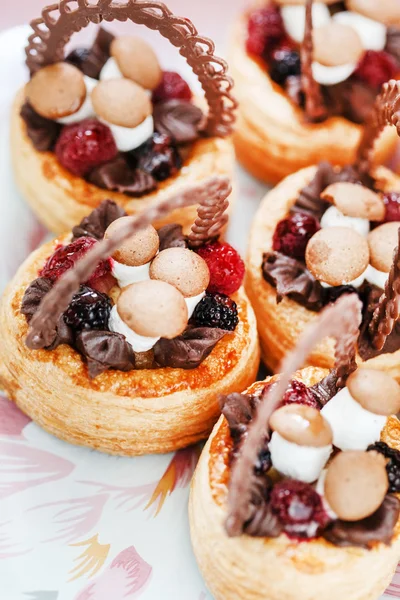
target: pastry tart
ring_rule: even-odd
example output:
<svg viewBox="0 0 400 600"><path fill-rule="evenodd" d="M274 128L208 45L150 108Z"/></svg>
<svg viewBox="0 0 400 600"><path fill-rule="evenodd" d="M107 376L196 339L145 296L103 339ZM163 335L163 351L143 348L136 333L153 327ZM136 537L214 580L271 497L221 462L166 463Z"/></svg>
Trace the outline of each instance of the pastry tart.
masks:
<svg viewBox="0 0 400 600"><path fill-rule="evenodd" d="M66 232L106 199L112 199L130 215L134 215L207 178L211 174L232 177L235 153L230 138L236 104L231 94L232 81L227 75L227 63L214 55L214 43L200 36L189 19L176 17L164 4L130 0L122 6L99 0L75 3L61 0L58 4L44 9L41 18L32 21L33 31L26 50L31 79L15 98L11 126L11 151L16 183L37 216L54 233ZM101 27L92 46L88 48L79 47L66 54L63 47L73 34L88 24L114 20L138 23L158 31L179 49L199 79L205 98L195 98L188 84L178 73L162 70L153 48L140 37L115 36ZM174 211L159 225L178 222L189 229L196 215L196 206Z"/></svg>
<svg viewBox="0 0 400 600"><path fill-rule="evenodd" d="M367 125L356 165L342 168L323 161L318 167L308 167L288 177L267 194L260 206L251 230L249 243L246 288L256 313L261 343L263 360L274 371L286 352L294 346L300 334L322 308L343 293L357 293L364 304L363 319L359 340L357 361L370 367L389 371L393 377L400 380L400 341L396 310L393 319L389 318L388 300L397 294L397 254L393 261L393 253L398 245L398 232L400 224L400 178L385 167L371 167L371 160L365 160L365 152L370 156L377 133L373 121L378 117L379 131L385 122L384 110L392 111L393 123L396 119L400 84L392 80L378 98L371 122ZM333 362L333 347L331 341L325 341L313 350L308 358L309 364L325 368L331 367ZM377 333L377 328L387 331L383 337ZM389 283L389 292L384 288Z"/></svg>
<svg viewBox="0 0 400 600"><path fill-rule="evenodd" d="M311 10L312 0L308 0L308 16L306 20L306 0L257 0L238 19L233 30L229 62L235 82L235 91L239 104L238 120L234 136L235 147L239 161L256 177L266 182L275 183L293 172L314 164L319 160L327 160L335 164L344 165L353 162L366 117L382 84L389 79L397 77L400 70L400 6L396 0L382 0L378 3L350 0L340 4L325 0L314 2ZM383 164L393 151L396 141L394 132L388 129L381 137L376 147L376 164Z"/></svg>
<svg viewBox="0 0 400 600"><path fill-rule="evenodd" d="M397 417L390 416L400 408L400 385L386 373L364 368L354 370L354 361L343 363L352 354L350 341L357 332L357 323L352 310L350 319L345 326L342 315L360 303L352 297L338 299L336 306L325 309L324 323L309 329L300 342L299 351L285 362L282 374L254 384L242 394L233 394L222 399L223 413L202 453L193 478L189 503L191 538L196 558L209 590L216 600L237 600L247 598L255 600L316 600L320 598L327 600L376 600L389 584L397 565L400 551L400 534L399 469L400 465L399 424ZM341 334L341 363L336 364L340 371L310 367L293 372L292 368L298 366L316 338L315 333L332 335L335 330ZM353 319L352 334L348 329ZM332 444L338 449L332 453Z"/></svg>
<svg viewBox="0 0 400 600"><path fill-rule="evenodd" d="M29 256L5 291L0 307L3 336L0 353L0 384L12 400L40 426L63 440L113 454L128 455L168 452L191 444L207 436L219 415L218 395L238 391L255 380L259 362L259 350L255 317L242 286L244 263L232 247L216 240L226 222L227 196L231 188L227 180L214 178L136 217L127 216L114 201L105 201L68 234L44 245ZM198 216L188 236L184 235L180 225L167 225L157 230L150 224L171 210L194 204L198 205Z"/></svg>

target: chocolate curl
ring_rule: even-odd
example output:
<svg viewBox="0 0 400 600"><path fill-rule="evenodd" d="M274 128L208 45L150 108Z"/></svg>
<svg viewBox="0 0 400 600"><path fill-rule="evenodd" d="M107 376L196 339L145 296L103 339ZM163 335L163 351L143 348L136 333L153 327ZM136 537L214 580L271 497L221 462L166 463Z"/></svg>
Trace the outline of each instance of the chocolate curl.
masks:
<svg viewBox="0 0 400 600"><path fill-rule="evenodd" d="M239 456L233 465L229 487L228 501L229 513L225 525L227 532L230 536L236 536L242 533L244 523L249 519L248 512L250 504L252 472L259 452L268 437L268 426L271 415L277 409L294 373L303 366L306 359L317 343L330 336L336 340L335 359L335 368L340 372L342 377L354 370L357 338L362 316L362 304L356 294L341 296L336 303L325 308L320 314L318 318L302 335L296 348L286 356L281 365L281 374L276 384L268 387L259 405L256 415L249 428L247 436L241 448Z"/></svg>
<svg viewBox="0 0 400 600"><path fill-rule="evenodd" d="M232 187L228 179L225 186L216 181L209 197L205 197L203 202L201 202L197 210L197 217L191 228L191 231L188 237L189 246L193 248L201 246L217 237L221 232L222 228L226 225L228 218L226 211L229 205L228 197L232 191Z"/></svg>
<svg viewBox="0 0 400 600"><path fill-rule="evenodd" d="M360 143L357 152L355 166L359 173L369 173L372 165L374 145L382 132L386 125L394 125L400 137L400 81L392 80L384 84L381 92L376 99L373 109L365 125Z"/></svg>
<svg viewBox="0 0 400 600"><path fill-rule="evenodd" d="M369 328L370 333L374 347L380 350L384 347L388 336L392 333L394 326L400 315L400 227L398 233L398 245L394 252L393 261L388 278L385 285L385 289L374 312Z"/></svg>
<svg viewBox="0 0 400 600"><path fill-rule="evenodd" d="M206 182L190 188L140 214L109 238L98 243L81 259L76 262L74 267L64 274L44 298L30 323L30 329L27 336L26 343L29 348L36 349L44 348L50 345L54 338L58 319L68 306L74 294L78 289L81 282L87 281L100 261L109 258L123 242L138 231L146 227L150 224L162 218L173 210L199 203L203 204L211 194L218 194L220 189L227 189L229 182L228 178L218 177L213 177Z"/></svg>
<svg viewBox="0 0 400 600"><path fill-rule="evenodd" d="M302 89L305 95L305 111L307 119L313 122L319 121L325 118L326 114L321 93L320 85L314 79L312 71L313 55L314 51L313 36L313 27L312 12L313 0L307 0L305 8L305 29L303 42L300 49L301 65L301 77Z"/></svg>

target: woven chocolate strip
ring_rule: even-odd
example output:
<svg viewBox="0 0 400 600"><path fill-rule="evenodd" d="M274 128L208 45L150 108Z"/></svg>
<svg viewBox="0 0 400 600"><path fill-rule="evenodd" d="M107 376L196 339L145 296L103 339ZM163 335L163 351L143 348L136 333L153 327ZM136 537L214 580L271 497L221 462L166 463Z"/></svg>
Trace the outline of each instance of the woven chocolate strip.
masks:
<svg viewBox="0 0 400 600"><path fill-rule="evenodd" d="M233 465L229 487L228 502L229 512L226 524L226 530L230 536L240 535L243 530L243 526L249 517L248 513L250 502L252 473L259 452L265 442L268 431L268 425L270 417L279 404L294 373L303 366L304 362L315 346L325 338L329 336L333 337L336 343L335 358L335 367L341 374L342 379L355 369L355 358L357 341L361 319L362 304L356 294L341 296L335 304L327 307L321 312L318 318L302 335L297 346L282 362L281 373L276 385L268 386L265 396L259 405L256 416L248 430L248 434L241 448L240 455Z"/></svg>
<svg viewBox="0 0 400 600"><path fill-rule="evenodd" d="M212 240L219 235L228 220L228 216L226 211L229 205L228 197L232 190L231 184L228 182L226 186L221 186L217 181L214 189L210 191L210 196L204 202L200 204L197 210L198 215L195 221L188 236L188 240L190 248L196 248Z"/></svg>
<svg viewBox="0 0 400 600"><path fill-rule="evenodd" d="M100 261L111 256L120 245L128 238L141 229L162 218L175 209L208 202L212 194L219 196L221 190L228 190L230 185L228 178L220 177L214 177L196 186L191 187L171 198L151 208L135 217L122 228L117 231L109 238L98 243L81 259L76 262L74 267L65 273L44 298L35 314L30 322L30 328L26 341L28 347L34 349L45 348L51 344L54 337L58 319L68 306L74 294L78 289L81 282L86 282Z"/></svg>
<svg viewBox="0 0 400 600"><path fill-rule="evenodd" d="M74 33L78 32L90 23L98 24L103 21L131 21L157 31L178 49L200 81L209 107L208 117L205 132L212 136L228 136L232 131L237 103L232 94L233 81L227 74L227 65L224 60L214 55L215 47L212 41L199 35L196 29L189 19L176 16L162 3L139 0L126 0L117 3L110 0L60 0L60 2L44 8L41 17L30 22L33 32L29 38L29 43L26 49L26 63L32 73L46 65L63 60L64 56L64 47Z"/></svg>
<svg viewBox="0 0 400 600"><path fill-rule="evenodd" d="M372 165L374 145L382 132L386 125L394 125L400 136L400 81L391 80L383 85L382 91L376 99L374 107L365 125L357 153L355 166L360 173L369 173Z"/></svg>
<svg viewBox="0 0 400 600"><path fill-rule="evenodd" d="M313 25L312 12L313 0L307 0L305 9L306 13L305 18L305 25L304 38L300 49L301 63L301 81L302 87L305 97L305 113L308 120L314 122L323 120L326 116L326 112L322 98L320 86L313 77L312 68L314 47L313 42Z"/></svg>

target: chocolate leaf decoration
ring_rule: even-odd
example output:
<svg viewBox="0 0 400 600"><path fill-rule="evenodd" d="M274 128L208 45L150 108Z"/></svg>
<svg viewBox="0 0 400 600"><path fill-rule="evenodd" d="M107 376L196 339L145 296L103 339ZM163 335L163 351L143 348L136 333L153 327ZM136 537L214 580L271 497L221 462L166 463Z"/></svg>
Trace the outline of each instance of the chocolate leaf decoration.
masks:
<svg viewBox="0 0 400 600"><path fill-rule="evenodd" d="M331 86L324 86L323 90L325 102L328 108L330 116L341 116L359 124L364 124L374 105L376 94L375 90L370 86L352 77L345 81Z"/></svg>
<svg viewBox="0 0 400 600"><path fill-rule="evenodd" d="M25 102L20 111L20 115L26 125L26 132L34 147L38 151L45 151L52 150L59 135L61 130L61 124L43 117L37 113L28 102Z"/></svg>
<svg viewBox="0 0 400 600"><path fill-rule="evenodd" d="M193 369L198 367L212 351L217 344L227 332L221 329L204 327L189 328L181 335L171 340L161 338L154 347L154 354L155 360L159 366L186 369Z"/></svg>
<svg viewBox="0 0 400 600"><path fill-rule="evenodd" d="M247 394L234 393L220 397L221 412L227 420L231 436L233 440L239 440L244 433L246 433L248 424L250 423L255 413L255 398Z"/></svg>
<svg viewBox="0 0 400 600"><path fill-rule="evenodd" d="M57 325L55 338L54 339L50 346L45 349L51 350L55 349L60 345L65 344L69 345L73 348L75 342L73 330L65 323L63 314L59 318Z"/></svg>
<svg viewBox="0 0 400 600"><path fill-rule="evenodd" d="M100 374L110 369L115 369L123 371L129 371L135 368L134 351L123 335L114 332L93 330L91 331L84 331L79 334L76 339L76 346L86 360L88 365L88 370L90 378L94 378Z"/></svg>
<svg viewBox="0 0 400 600"><path fill-rule="evenodd" d="M81 237L92 237L98 240L103 239L106 230L112 222L121 217L126 216L126 213L124 209L111 200L105 200L87 216L83 218L80 224L74 227L72 231L73 235L73 241Z"/></svg>
<svg viewBox="0 0 400 600"><path fill-rule="evenodd" d="M368 549L377 543L383 543L390 546L400 512L400 501L393 495L387 495L379 509L371 516L356 522L348 522L340 520L334 521L323 533L323 537L335 545L340 547L353 546L357 546Z"/></svg>
<svg viewBox="0 0 400 600"><path fill-rule="evenodd" d="M272 512L269 502L269 497L272 486L272 481L268 476L263 475L253 477L252 484L250 506L250 517L243 527L243 532L254 537L278 537L281 533L283 528L279 521L278 517Z"/></svg>
<svg viewBox="0 0 400 600"><path fill-rule="evenodd" d="M114 159L92 170L89 176L89 181L100 188L118 192L134 197L139 197L156 189L157 184L154 178L148 173L140 169L132 169L123 156L119 155Z"/></svg>
<svg viewBox="0 0 400 600"><path fill-rule="evenodd" d="M277 290L277 303L282 301L283 297L287 296L311 311L318 311L324 306L324 289L318 281L313 277L304 264L279 252L268 252L263 255L262 271L264 279Z"/></svg>
<svg viewBox="0 0 400 600"><path fill-rule="evenodd" d="M177 224L167 224L159 229L158 233L160 241L159 251L169 248L177 247L182 248L187 248L188 244L187 237L183 234L183 230L181 225Z"/></svg>
<svg viewBox="0 0 400 600"><path fill-rule="evenodd" d="M29 322L37 310L44 296L49 292L53 285L51 280L43 277L39 277L30 284L25 291L21 304L21 313L25 315L27 322Z"/></svg>
<svg viewBox="0 0 400 600"><path fill-rule="evenodd" d="M309 388L312 393L322 407L326 405L328 401L329 401L337 394L339 381L336 370L332 369L326 377Z"/></svg>
<svg viewBox="0 0 400 600"><path fill-rule="evenodd" d="M400 64L400 28L393 26L389 26L387 29L387 39L386 44L385 51L392 55Z"/></svg>
<svg viewBox="0 0 400 600"><path fill-rule="evenodd" d="M178 143L186 143L195 141L199 136L199 132L204 122L204 115L200 108L190 102L176 99L165 101L154 105L153 114L155 130L160 133L168 135Z"/></svg>
<svg viewBox="0 0 400 600"><path fill-rule="evenodd" d="M87 76L95 79L99 79L101 70L110 56L110 46L115 36L100 26L94 42L91 48L79 48L74 50L67 56L65 60L80 69Z"/></svg>
<svg viewBox="0 0 400 600"><path fill-rule="evenodd" d="M358 341L358 351L361 358L365 361L385 353L393 353L400 349L400 322L396 322L393 330L387 338L384 346L380 350L375 347L370 333L369 328L375 310L383 293L382 289L372 284L365 283L360 290L364 305L363 318Z"/></svg>

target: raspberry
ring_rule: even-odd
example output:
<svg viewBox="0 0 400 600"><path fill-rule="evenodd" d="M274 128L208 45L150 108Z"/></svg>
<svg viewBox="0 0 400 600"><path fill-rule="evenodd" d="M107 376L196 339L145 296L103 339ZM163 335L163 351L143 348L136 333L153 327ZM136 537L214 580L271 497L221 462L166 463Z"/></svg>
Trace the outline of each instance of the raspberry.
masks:
<svg viewBox="0 0 400 600"><path fill-rule="evenodd" d="M269 71L271 79L280 85L283 85L290 76L298 76L301 72L301 62L299 53L294 50L286 48L279 48L273 52Z"/></svg>
<svg viewBox="0 0 400 600"><path fill-rule="evenodd" d="M152 99L154 103L175 99L179 99L189 101L192 99L192 93L188 84L178 73L170 71L164 71L162 75L162 80L153 92Z"/></svg>
<svg viewBox="0 0 400 600"><path fill-rule="evenodd" d="M367 50L358 65L354 74L356 77L377 90L387 81L396 77L399 71L399 65L394 57L384 51Z"/></svg>
<svg viewBox="0 0 400 600"><path fill-rule="evenodd" d="M400 452L394 448L390 448L385 442L377 442L367 447L367 451L373 450L378 452L382 454L385 458L389 459L386 465L386 470L388 474L389 484L389 492L396 493L400 493Z"/></svg>
<svg viewBox="0 0 400 600"><path fill-rule="evenodd" d="M276 227L273 238L273 250L280 252L293 258L304 259L306 247L309 240L320 228L318 220L313 216L302 213L294 213L279 222Z"/></svg>
<svg viewBox="0 0 400 600"><path fill-rule="evenodd" d="M87 286L81 286L80 290L73 298L69 306L64 314L64 322L76 332L84 330L108 330L108 324L111 308L111 301L107 296Z"/></svg>
<svg viewBox="0 0 400 600"><path fill-rule="evenodd" d="M306 405L319 410L320 406L316 399L309 388L302 382L297 380L292 380L282 400L282 405L292 404L293 403Z"/></svg>
<svg viewBox="0 0 400 600"><path fill-rule="evenodd" d="M400 193L396 192L389 192L384 195L383 199L385 206L385 215L384 222L395 221L400 221Z"/></svg>
<svg viewBox="0 0 400 600"><path fill-rule="evenodd" d="M40 273L40 276L48 278L53 282L58 279L61 275L74 266L75 262L83 256L98 242L94 238L86 237L81 237L66 246L58 246L53 254L49 257ZM95 287L110 275L111 267L110 260L105 260L100 262L93 274L89 280L91 287Z"/></svg>
<svg viewBox="0 0 400 600"><path fill-rule="evenodd" d="M314 488L310 484L295 480L285 480L276 484L273 488L270 501L272 510L278 517L284 527L285 532L291 537L303 539L309 539L315 537L320 527L325 527L328 522L328 517L323 508L321 498Z"/></svg>
<svg viewBox="0 0 400 600"><path fill-rule="evenodd" d="M280 11L277 6L270 6L253 11L250 15L248 23L248 36L246 44L246 48L249 53L261 57L267 53L273 46L277 44L284 35L284 26Z"/></svg>
<svg viewBox="0 0 400 600"><path fill-rule="evenodd" d="M146 172L158 181L163 181L175 174L180 169L182 164L180 156L176 148L168 135L162 134L155 132L150 140L146 142L137 150L132 154L138 159L138 168Z"/></svg>
<svg viewBox="0 0 400 600"><path fill-rule="evenodd" d="M237 291L240 287L244 278L245 266L243 261L237 251L227 243L213 242L202 247L197 250L198 254L205 260L209 268L210 274L210 282L208 288L209 292L219 293L229 295Z"/></svg>
<svg viewBox="0 0 400 600"><path fill-rule="evenodd" d="M65 126L62 131L55 147L55 152L60 163L68 170L72 173L79 176L83 176L87 174L94 168L115 158L118 153L116 144L110 129L105 125L95 119L87 119L79 123Z"/></svg>
<svg viewBox="0 0 400 600"><path fill-rule="evenodd" d="M239 321L236 303L227 296L223 294L217 294L207 293L197 305L194 311L192 319L196 326L205 327L219 328L230 331L235 329Z"/></svg>

